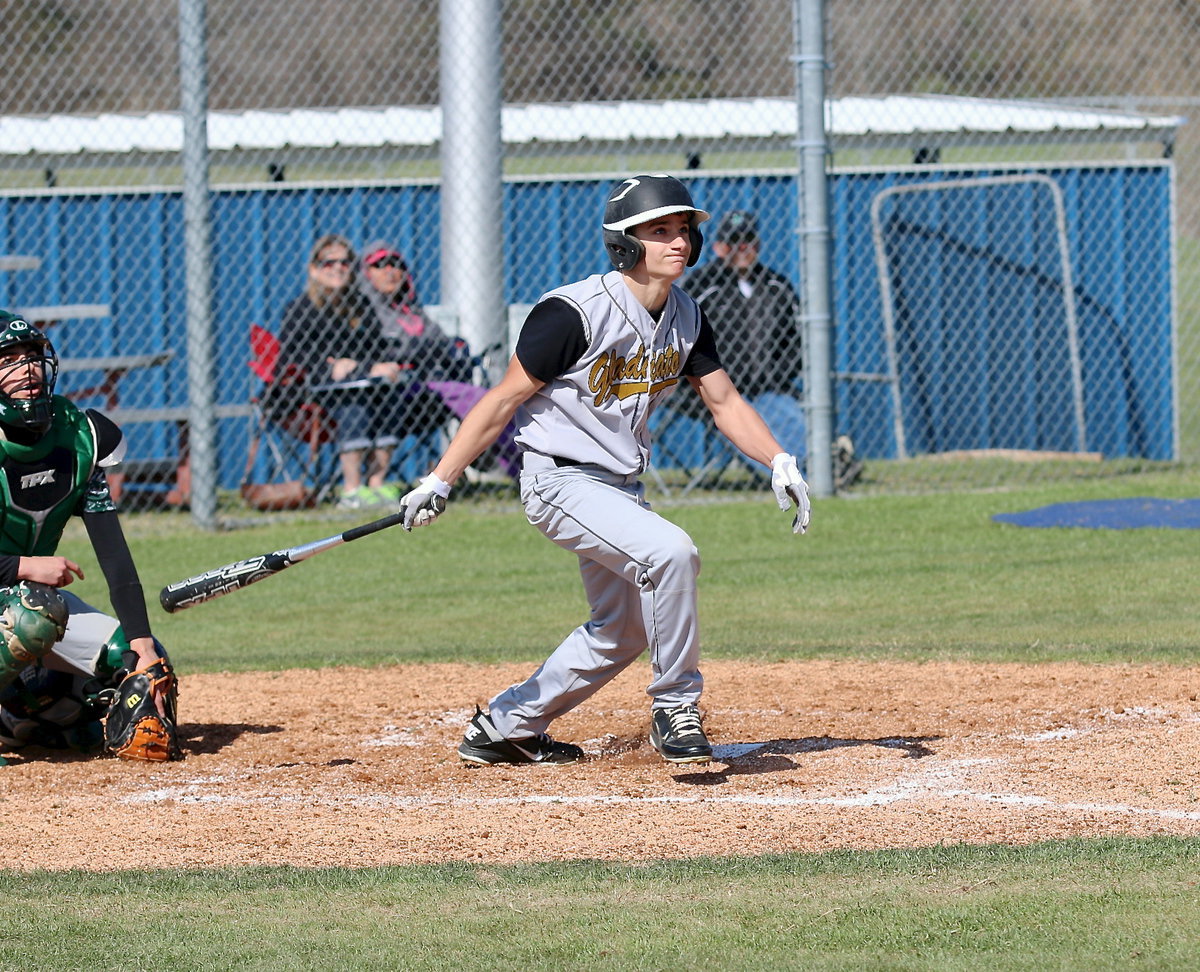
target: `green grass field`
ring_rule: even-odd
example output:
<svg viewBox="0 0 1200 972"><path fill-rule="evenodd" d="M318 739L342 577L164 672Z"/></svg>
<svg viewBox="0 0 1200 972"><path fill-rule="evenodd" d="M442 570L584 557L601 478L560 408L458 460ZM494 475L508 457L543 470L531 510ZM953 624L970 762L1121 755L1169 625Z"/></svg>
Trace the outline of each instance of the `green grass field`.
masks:
<svg viewBox="0 0 1200 972"><path fill-rule="evenodd" d="M802 658L828 656L1049 660L1193 662L1200 617L1194 591L1195 539L1188 531L1025 530L995 523L990 516L1068 499L1150 495L1173 497L1200 495L1200 472L1169 470L1144 475L1090 479L1020 490L922 496L857 496L815 502L814 527L806 537L793 537L772 498L666 509L667 515L690 531L702 552L701 605L705 650L709 657ZM167 617L155 608L156 628L184 672L453 660L472 662L538 661L586 611L574 559L547 542L516 512L487 512L460 502L430 530L384 532L338 548L241 592ZM222 563L336 533L358 520L284 519L251 529L199 535L181 518L146 516L128 522L148 597L154 604L161 585ZM104 588L81 532L72 546L89 574L76 591L103 604Z"/></svg>
<svg viewBox="0 0 1200 972"><path fill-rule="evenodd" d="M512 867L457 865L352 870L254 869L224 872L176 871L153 840L153 820L130 819L128 834L98 834L130 868L115 874L2 872L7 893L0 902L0 969L782 969L1178 969L1194 967L1200 944L1200 840L1120 838L1048 843L1025 848L989 846L619 865L590 862ZM811 534L794 538L771 498L666 510L692 533L703 553L702 622L708 656L770 659L828 657L1195 664L1200 613L1195 594L1196 537L1189 531L1027 530L995 523L992 514L1083 498L1200 496L1200 471L1184 469L987 493L851 497L816 502ZM153 607L158 634L169 646L186 681L188 673L439 661L538 661L585 610L573 559L542 539L516 512L487 512L463 502L428 530L379 534L334 550L238 594L167 617ZM126 523L152 604L163 583L230 560L328 535L356 521L285 518L251 529L199 535L180 517L146 515ZM103 584L81 532L65 547L88 571L78 593L104 604Z"/></svg>
<svg viewBox="0 0 1200 972"><path fill-rule="evenodd" d="M491 970L572 969L655 970L895 969L899 970L1194 969L1200 913L1196 884L1200 844L1175 839L1051 842L1026 849L954 847L785 857L709 859L630 866L592 862L499 868L468 865L350 870L249 869L241 872L127 872L116 875L8 875L0 916L4 969L325 970Z"/></svg>

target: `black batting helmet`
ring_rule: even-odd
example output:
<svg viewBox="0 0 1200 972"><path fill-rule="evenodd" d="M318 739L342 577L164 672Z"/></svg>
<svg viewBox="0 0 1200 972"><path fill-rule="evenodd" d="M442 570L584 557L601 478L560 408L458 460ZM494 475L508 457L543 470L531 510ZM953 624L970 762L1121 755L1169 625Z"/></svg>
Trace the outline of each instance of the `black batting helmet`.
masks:
<svg viewBox="0 0 1200 972"><path fill-rule="evenodd" d="M691 212L690 225L691 251L687 265L692 266L697 262L704 241L697 225L709 218L709 213L696 207L686 187L678 180L666 174L642 174L625 179L616 185L609 194L604 212L603 235L605 248L615 269L620 270L632 269L642 257L644 250L643 244L627 231L633 227L673 213Z"/></svg>

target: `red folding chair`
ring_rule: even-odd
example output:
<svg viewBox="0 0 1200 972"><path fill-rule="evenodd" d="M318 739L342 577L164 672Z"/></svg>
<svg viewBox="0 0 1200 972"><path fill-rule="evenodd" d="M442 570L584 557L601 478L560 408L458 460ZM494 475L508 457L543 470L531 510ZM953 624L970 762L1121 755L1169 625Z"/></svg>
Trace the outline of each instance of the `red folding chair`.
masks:
<svg viewBox="0 0 1200 972"><path fill-rule="evenodd" d="M265 510L309 508L322 499L331 487L330 476L321 475L321 447L335 440L336 426L328 410L306 398L304 374L291 365L279 368L280 341L273 333L257 324L252 324L250 330L251 370L262 383L258 394L251 399L253 427L241 489L242 496L249 505ZM253 481L260 450L265 443L269 459L268 470L262 481Z"/></svg>

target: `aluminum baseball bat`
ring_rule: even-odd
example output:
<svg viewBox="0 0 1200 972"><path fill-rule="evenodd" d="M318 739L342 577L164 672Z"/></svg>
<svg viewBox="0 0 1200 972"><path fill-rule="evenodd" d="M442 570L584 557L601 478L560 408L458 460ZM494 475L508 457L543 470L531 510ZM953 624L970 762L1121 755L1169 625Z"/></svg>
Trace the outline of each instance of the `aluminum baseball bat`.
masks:
<svg viewBox="0 0 1200 972"><path fill-rule="evenodd" d="M213 569L166 586L160 591L159 600L164 611L171 613L223 596L279 573L291 566L332 548L402 523L405 514L401 511L355 527L338 534L293 547L262 554Z"/></svg>

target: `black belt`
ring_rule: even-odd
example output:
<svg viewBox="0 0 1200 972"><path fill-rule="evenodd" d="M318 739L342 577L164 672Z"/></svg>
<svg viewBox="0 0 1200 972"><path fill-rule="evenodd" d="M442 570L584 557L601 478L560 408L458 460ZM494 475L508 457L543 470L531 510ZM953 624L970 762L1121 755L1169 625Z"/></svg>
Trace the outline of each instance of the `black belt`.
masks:
<svg viewBox="0 0 1200 972"><path fill-rule="evenodd" d="M552 456L547 457L552 460L557 467L576 466L581 464L578 461L559 456Z"/></svg>

